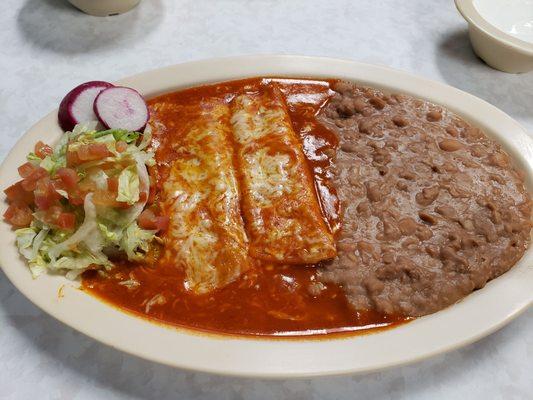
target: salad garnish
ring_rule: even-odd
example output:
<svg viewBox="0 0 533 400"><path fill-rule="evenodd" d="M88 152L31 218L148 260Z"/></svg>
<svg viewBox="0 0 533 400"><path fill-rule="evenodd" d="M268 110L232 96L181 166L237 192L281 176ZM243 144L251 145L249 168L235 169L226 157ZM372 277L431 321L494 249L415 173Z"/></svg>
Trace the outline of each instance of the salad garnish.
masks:
<svg viewBox="0 0 533 400"><path fill-rule="evenodd" d="M169 217L161 216L157 207L151 204L150 191L151 183L147 168L155 164L153 153L147 149L151 134L149 126L142 132L119 129L97 130L98 121L77 124L72 131L65 133L54 147L38 141L33 152L28 154L26 163L19 167L18 171L22 179L5 190L9 205L4 215L5 220L16 228L16 242L20 252L28 261L31 272L35 278L45 271L64 272L68 278L73 279L88 269L110 270L113 266L111 259L119 255L131 261L140 260L149 252L158 232L167 229Z"/></svg>

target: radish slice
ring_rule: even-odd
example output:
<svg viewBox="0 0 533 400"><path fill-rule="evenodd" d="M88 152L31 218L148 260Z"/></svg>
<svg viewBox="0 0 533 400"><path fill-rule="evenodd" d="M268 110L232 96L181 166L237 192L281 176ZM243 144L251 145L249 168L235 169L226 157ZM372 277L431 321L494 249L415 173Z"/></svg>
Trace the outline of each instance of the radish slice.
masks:
<svg viewBox="0 0 533 400"><path fill-rule="evenodd" d="M97 117L94 112L93 108L94 100L102 90L113 86L112 84L102 81L91 81L82 84L70 91L62 100L59 107L58 118L61 128L65 131L71 131L76 124L91 121L96 121Z"/></svg>
<svg viewBox="0 0 533 400"><path fill-rule="evenodd" d="M138 92L133 89L125 87L110 87L99 93L94 102L94 110L100 122L109 129L125 129L131 131L142 131L148 122L149 116L149 110L143 98Z"/></svg>

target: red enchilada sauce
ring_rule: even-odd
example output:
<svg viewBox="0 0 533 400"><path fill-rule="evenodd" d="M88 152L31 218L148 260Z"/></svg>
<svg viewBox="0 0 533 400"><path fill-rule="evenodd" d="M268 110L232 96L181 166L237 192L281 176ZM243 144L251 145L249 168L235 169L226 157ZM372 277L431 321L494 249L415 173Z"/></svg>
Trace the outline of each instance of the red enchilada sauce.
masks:
<svg viewBox="0 0 533 400"><path fill-rule="evenodd" d="M321 291L310 291L309 287L317 284L315 266L295 266L271 265L257 261L255 265L234 282L209 294L194 295L184 287L184 272L174 265L163 262L162 258L145 265L121 262L105 276L92 271L83 276L83 288L92 294L120 308L150 319L182 327L188 327L208 332L234 334L292 336L361 331L373 328L386 327L406 321L403 317L381 315L375 311L357 312L349 306L341 288L331 284ZM160 96L150 100L151 123L159 126L153 140L160 186L166 175L168 161L172 159L170 144L164 138L165 126L181 123L180 118L188 118L165 108L158 112L153 106L161 102L179 105L197 103L208 97L220 97L229 102L244 90L251 90L263 84L276 84L285 96L294 130L300 135L309 165L314 174L316 189L322 209L332 232L338 231L341 222L339 215L340 207L334 188L329 183L333 158L337 144L337 137L316 121L315 117L331 96L330 81L254 78L250 79L193 88Z"/></svg>

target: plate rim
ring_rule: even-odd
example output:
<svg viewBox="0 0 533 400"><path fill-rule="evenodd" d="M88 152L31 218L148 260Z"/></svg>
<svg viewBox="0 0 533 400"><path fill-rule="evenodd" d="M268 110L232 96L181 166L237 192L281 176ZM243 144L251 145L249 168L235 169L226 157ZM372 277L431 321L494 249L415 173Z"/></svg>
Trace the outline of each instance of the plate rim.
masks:
<svg viewBox="0 0 533 400"><path fill-rule="evenodd" d="M489 283L488 287L466 297L464 301L439 312L398 327L367 335L327 339L275 340L206 335L185 329L155 324L121 311L84 293L80 298L79 290L65 286L70 306L65 306L65 300L46 301L30 289L34 283L28 270L24 268L25 277L20 266L22 261L10 259L13 254L9 247L0 253L0 265L7 277L22 294L40 309L70 327L116 349L156 362L185 369L240 377L285 378L336 375L369 372L411 363L467 345L499 329L528 308L533 301L533 293L527 291L533 282L533 250L529 248L519 263L503 276ZM200 75L207 78L190 85L198 85L253 76L339 77L379 87L393 88L443 105L479 126L487 125L469 111L459 110L435 99L446 97L460 99L459 103L468 104L490 114L492 119L513 132L512 138L489 132L499 140L517 151L511 151L527 173L530 192L533 180L533 140L517 122L502 111L479 98L445 84L387 67L334 58L286 55L261 55L215 58L177 64L144 72L119 80L118 84L133 86L138 89L150 87L155 88L147 97L163 93L161 80L172 79L177 85L166 84L169 91L188 86L184 78L179 79L179 72L187 71L194 77ZM431 321L442 320L439 316L447 315L452 321L455 311L477 299L493 287L504 287L519 288L500 311L501 317L487 321L484 329L470 329L470 334L450 343L445 342L414 354L403 354L393 360L373 360L368 354L366 361L350 365L349 360L336 367L335 360L329 360L324 369L313 365L322 351L337 347L336 352L347 343L356 348L377 340L391 340L391 332L400 334L406 330L410 331ZM150 349L132 346L132 342L118 340L116 336L100 331L85 320L70 316L73 306L82 307L90 313L93 306L104 311L111 326L117 326L113 318L118 320L118 326L133 326L144 333L161 334L169 344L169 333L183 345L204 346L215 352L215 362L203 353L199 362L189 350L185 359L168 357L162 349ZM4 188L13 174L11 166L35 141L35 132L56 122L56 109L36 123L18 140L0 165L0 183ZM300 363L287 359L288 365L268 358L269 352L261 351L255 353L265 355L270 364L262 368L263 360L252 360L227 353L212 344L222 342L227 346L236 348L240 353L258 346L273 351L277 356L286 357L282 351L291 353L294 346L296 355L308 357ZM0 238L13 239L3 220L0 224ZM65 285L65 279L58 277L47 277L50 284ZM5 208L3 191L0 195L0 214ZM405 90L407 82L412 82L416 89ZM423 88L427 91L427 95L416 94ZM239 343L245 350L238 350L234 343ZM374 82L379 76L383 77L381 83ZM126 323L132 319L136 322L131 324ZM206 76L222 76L210 79ZM269 74L260 71L272 70Z"/></svg>

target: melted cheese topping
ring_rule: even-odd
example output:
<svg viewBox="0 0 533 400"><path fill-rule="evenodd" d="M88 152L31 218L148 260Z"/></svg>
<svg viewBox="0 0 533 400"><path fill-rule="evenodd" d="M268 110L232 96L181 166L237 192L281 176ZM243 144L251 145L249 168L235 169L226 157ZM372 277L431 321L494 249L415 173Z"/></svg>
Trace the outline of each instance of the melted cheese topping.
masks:
<svg viewBox="0 0 533 400"><path fill-rule="evenodd" d="M285 194L290 194L293 190L292 183L289 176L294 174L293 168L290 164L290 159L288 155L282 154L269 155L266 148L251 154L245 154L243 155L249 168L250 182L250 194L253 198L254 202L264 207L271 206L273 202Z"/></svg>
<svg viewBox="0 0 533 400"><path fill-rule="evenodd" d="M315 263L335 256L336 252L333 238L326 225L314 192L313 181L309 173L299 140L293 129L281 95L276 88L265 88L263 93L251 93L238 96L232 104L232 121L234 138L238 145L238 159L241 167L243 202L243 209L251 240L249 253L254 257L269 261L299 264Z"/></svg>
<svg viewBox="0 0 533 400"><path fill-rule="evenodd" d="M222 100L208 99L192 110L182 107L177 108L175 112L188 113L194 116L184 125L173 127L167 134L172 135L173 155L169 175L163 187L163 206L171 217L170 227L167 235L166 258L184 268L186 273L186 287L197 293L205 293L230 283L249 267L248 244L240 211L238 187L233 164L233 149L230 139L229 108Z"/></svg>

